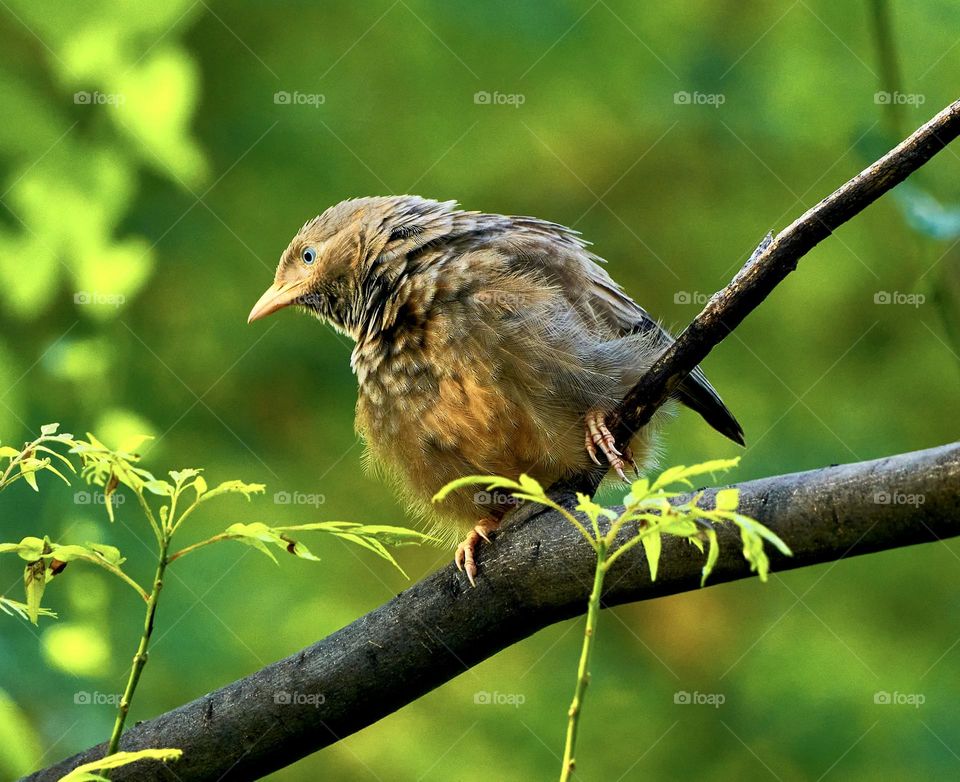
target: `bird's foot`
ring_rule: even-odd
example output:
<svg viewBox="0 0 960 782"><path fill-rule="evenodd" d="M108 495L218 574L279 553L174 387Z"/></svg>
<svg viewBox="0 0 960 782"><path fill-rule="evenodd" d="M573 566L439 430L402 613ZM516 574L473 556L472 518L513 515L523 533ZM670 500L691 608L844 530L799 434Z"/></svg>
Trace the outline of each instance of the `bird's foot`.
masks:
<svg viewBox="0 0 960 782"><path fill-rule="evenodd" d="M476 524L466 537L457 547L454 558L454 562L458 570L465 572L472 586L476 586L477 569L475 559L475 553L481 539L489 543L491 534L498 530L500 523L497 519L483 519Z"/></svg>
<svg viewBox="0 0 960 782"><path fill-rule="evenodd" d="M591 410L586 414L585 423L585 447L592 461L598 465L602 464L597 456L597 448L603 453L609 465L623 481L628 481L624 468L628 466L639 472L628 446L622 452L617 448L615 438L605 423L605 414L598 410Z"/></svg>

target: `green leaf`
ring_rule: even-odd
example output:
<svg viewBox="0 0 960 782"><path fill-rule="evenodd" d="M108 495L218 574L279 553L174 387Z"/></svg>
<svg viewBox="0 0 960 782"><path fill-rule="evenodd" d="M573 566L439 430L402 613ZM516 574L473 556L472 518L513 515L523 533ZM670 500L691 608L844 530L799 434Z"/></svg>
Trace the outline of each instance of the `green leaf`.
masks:
<svg viewBox="0 0 960 782"><path fill-rule="evenodd" d="M69 479L65 476L57 469L50 464L50 459L43 459L43 466L41 469L51 472L60 478L65 484L70 485Z"/></svg>
<svg viewBox="0 0 960 782"><path fill-rule="evenodd" d="M689 479L697 476L725 471L734 467L739 463L739 456L731 459L717 459L690 466L676 466L665 471L656 479L651 490L656 490L677 483L682 483L686 485L692 485Z"/></svg>
<svg viewBox="0 0 960 782"><path fill-rule="evenodd" d="M527 494L533 497L544 498L546 494L541 484L531 477L525 474L521 474L519 478L519 483L522 491Z"/></svg>
<svg viewBox="0 0 960 782"><path fill-rule="evenodd" d="M102 562L118 567L126 560L121 555L119 549L108 545L96 543L88 543L84 545L65 545L51 544L51 553L45 556L56 558L61 561L66 562L77 560L86 560L98 564Z"/></svg>
<svg viewBox="0 0 960 782"><path fill-rule="evenodd" d="M273 553L265 544L262 538L254 531L242 530L236 528L241 527L252 526L253 525L234 524L222 534L222 539L227 540L234 540L254 548L261 552L270 558L275 564L279 564L277 558Z"/></svg>
<svg viewBox="0 0 960 782"><path fill-rule="evenodd" d="M345 540L353 543L374 553L394 566L404 577L408 577L406 573L388 550L384 547L382 543L374 538L366 537L350 533L337 533L337 536Z"/></svg>
<svg viewBox="0 0 960 782"><path fill-rule="evenodd" d="M424 533L409 528L389 525L369 525L359 524L353 529L353 533L369 537L373 537L385 544L394 546L417 545L428 542L439 542L439 539Z"/></svg>
<svg viewBox="0 0 960 782"><path fill-rule="evenodd" d="M719 545L716 531L712 529L705 530L709 544L707 559L702 569L701 587L703 587L709 575L712 571L719 557Z"/></svg>
<svg viewBox="0 0 960 782"><path fill-rule="evenodd" d="M52 423L41 426L40 432L42 436L51 436L55 434L59 428L59 423Z"/></svg>
<svg viewBox="0 0 960 782"><path fill-rule="evenodd" d="M0 458L15 458L19 456L21 452L16 449L9 446L0 446Z"/></svg>
<svg viewBox="0 0 960 782"><path fill-rule="evenodd" d="M522 485L516 481L504 477L487 475L473 475L459 478L443 486L432 498L432 502L436 503L442 501L454 491L468 486L485 485L489 491L496 488L512 490L523 490Z"/></svg>
<svg viewBox="0 0 960 782"><path fill-rule="evenodd" d="M792 556L792 552L785 542L771 530L757 521L740 513L724 512L717 514L722 518L732 521L743 529L747 529L750 533L759 537L775 546L780 552L786 556Z"/></svg>
<svg viewBox="0 0 960 782"><path fill-rule="evenodd" d="M179 759L183 754L182 749L149 749L129 752L125 751L117 752L104 758L78 766L65 776L61 777L60 782L100 782L108 778L94 772L113 769L128 765L142 760L166 761Z"/></svg>
<svg viewBox="0 0 960 782"><path fill-rule="evenodd" d="M47 566L45 560L41 559L35 562L28 563L24 570L24 584L28 618L36 626L41 609L40 603L46 586Z"/></svg>
<svg viewBox="0 0 960 782"><path fill-rule="evenodd" d="M691 537L698 534L700 528L697 525L690 517L680 517L678 518L673 518L663 521L659 529L665 533L681 537Z"/></svg>
<svg viewBox="0 0 960 782"><path fill-rule="evenodd" d="M166 481L159 479L155 479L144 482L143 488L155 495L160 496L172 496L174 491L173 485Z"/></svg>
<svg viewBox="0 0 960 782"><path fill-rule="evenodd" d="M264 484L248 483L238 480L232 480L221 483L213 489L205 492L200 501L206 501L220 495L231 493L238 493L244 495L249 501L253 494L263 493L266 487Z"/></svg>
<svg viewBox="0 0 960 782"><path fill-rule="evenodd" d="M739 490L735 488L726 488L717 492L715 498L715 507L719 510L735 511L739 503Z"/></svg>
<svg viewBox="0 0 960 782"><path fill-rule="evenodd" d="M0 611L12 616L15 615L25 619L29 619L28 612L29 608L27 604L0 596ZM38 615L53 618L57 618L57 613L41 607L38 612Z"/></svg>
<svg viewBox="0 0 960 782"><path fill-rule="evenodd" d="M624 498L624 505L634 505L645 499L650 494L650 481L646 478L641 478L631 484L630 492Z"/></svg>
<svg viewBox="0 0 960 782"><path fill-rule="evenodd" d="M138 434L128 437L121 442L117 450L122 453L135 454L143 443L154 438L149 435Z"/></svg>
<svg viewBox="0 0 960 782"><path fill-rule="evenodd" d="M76 469L71 461L61 454L46 446L41 444L35 445L35 450L47 453L58 459L68 468L75 473Z"/></svg>
<svg viewBox="0 0 960 782"><path fill-rule="evenodd" d="M662 548L662 539L659 531L652 531L642 535L641 540L644 548L652 582L656 580L657 571Z"/></svg>
<svg viewBox="0 0 960 782"><path fill-rule="evenodd" d="M121 555L120 551L115 547L104 544L87 542L86 547L101 559L112 565L118 566L126 560Z"/></svg>
<svg viewBox="0 0 960 782"><path fill-rule="evenodd" d="M6 543L0 544L0 553L15 553L27 562L33 562L41 558L46 551L47 543L44 539L30 536L24 538L18 543Z"/></svg>
<svg viewBox="0 0 960 782"><path fill-rule="evenodd" d="M425 543L433 543L440 542L437 538L409 528L386 525L367 525L354 522L338 521L328 521L297 525L281 526L273 528L277 532L293 532L314 531L325 532L360 546L374 553L394 566L406 577L406 574L385 546L419 545Z"/></svg>
<svg viewBox="0 0 960 782"><path fill-rule="evenodd" d="M192 485L196 492L198 498L202 495L207 492L208 487L206 482L202 475L196 478Z"/></svg>
<svg viewBox="0 0 960 782"><path fill-rule="evenodd" d="M171 471L168 473L177 485L179 485L190 478L196 477L200 472L200 470L191 468L186 468L179 471Z"/></svg>
<svg viewBox="0 0 960 782"><path fill-rule="evenodd" d="M276 558L265 544L270 544L284 550L293 555L306 560L319 561L317 557L312 554L307 547L298 541L286 535L282 531L268 526L260 522L256 522L248 524L240 523L233 524L222 533L222 538L234 540L254 547L266 554L276 562Z"/></svg>
<svg viewBox="0 0 960 782"><path fill-rule="evenodd" d="M36 478L36 471L41 463L38 459L26 458L19 463L20 473L23 478L37 493L39 489Z"/></svg>
<svg viewBox="0 0 960 782"><path fill-rule="evenodd" d="M588 496L579 492L577 495L578 503L575 509L585 514L593 527L595 534L599 536L599 530L598 521L601 516L611 521L616 521L617 515L615 512L596 503Z"/></svg>
<svg viewBox="0 0 960 782"><path fill-rule="evenodd" d="M760 580L765 582L768 578L769 566L769 560L763 549L763 545L762 538L758 535L752 533L745 527L741 527L741 539L743 543L743 555L751 565L751 570L757 572Z"/></svg>
<svg viewBox="0 0 960 782"><path fill-rule="evenodd" d="M87 431L88 445L94 449L105 452L111 452L109 448L108 448L102 443L91 433Z"/></svg>

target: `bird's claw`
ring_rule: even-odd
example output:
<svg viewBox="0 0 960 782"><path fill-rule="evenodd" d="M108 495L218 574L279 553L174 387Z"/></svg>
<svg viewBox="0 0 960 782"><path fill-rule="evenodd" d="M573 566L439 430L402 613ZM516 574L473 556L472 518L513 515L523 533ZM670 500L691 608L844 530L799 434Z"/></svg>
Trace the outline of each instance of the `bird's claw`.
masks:
<svg viewBox="0 0 960 782"><path fill-rule="evenodd" d="M457 547L454 558L454 562L458 570L465 573L472 587L476 587L477 568L475 558L475 551L481 540L490 543L491 539L489 533L496 532L500 522L491 519L481 521L468 533L466 537Z"/></svg>
<svg viewBox="0 0 960 782"><path fill-rule="evenodd" d="M598 411L588 411L585 421L586 425L585 447L591 459L597 464L601 464L597 456L597 448L603 453L609 465L624 482L628 481L624 468L630 465L638 474L638 469L629 448L625 448L623 453L616 446L616 441L606 424L604 414Z"/></svg>

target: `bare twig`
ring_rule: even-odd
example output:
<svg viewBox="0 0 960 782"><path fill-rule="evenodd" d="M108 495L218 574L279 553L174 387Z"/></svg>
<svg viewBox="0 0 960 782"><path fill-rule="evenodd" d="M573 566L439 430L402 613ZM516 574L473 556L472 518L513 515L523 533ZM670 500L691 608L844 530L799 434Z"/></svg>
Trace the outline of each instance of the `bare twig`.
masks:
<svg viewBox="0 0 960 782"><path fill-rule="evenodd" d="M923 165L960 134L960 103L959 99L947 107L888 153L808 211L771 240L766 240L726 287L712 296L708 304L624 398L616 414L608 423L618 442L625 442L646 423L697 364L754 310L797 265L800 259L838 227L856 215ZM580 488L595 488L601 476L594 473L579 480Z"/></svg>

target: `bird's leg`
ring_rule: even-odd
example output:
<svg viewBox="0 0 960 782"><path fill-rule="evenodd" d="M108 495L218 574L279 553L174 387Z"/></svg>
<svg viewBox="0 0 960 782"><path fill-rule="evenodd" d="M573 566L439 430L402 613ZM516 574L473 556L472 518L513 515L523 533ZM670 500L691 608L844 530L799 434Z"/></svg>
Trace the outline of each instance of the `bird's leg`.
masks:
<svg viewBox="0 0 960 782"><path fill-rule="evenodd" d="M585 447L590 457L597 465L602 465L597 456L598 447L602 452L610 465L622 480L628 481L623 467L633 466L636 470L636 466L628 447L625 449L626 455L617 449L615 439L605 422L605 415L602 411L594 409L587 412L585 419L586 428L585 439Z"/></svg>
<svg viewBox="0 0 960 782"><path fill-rule="evenodd" d="M477 567L475 561L475 551L481 539L489 543L490 539L489 535L497 531L500 525L500 519L486 518L480 520L457 547L454 559L457 569L465 572L472 586L476 586Z"/></svg>

